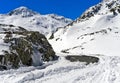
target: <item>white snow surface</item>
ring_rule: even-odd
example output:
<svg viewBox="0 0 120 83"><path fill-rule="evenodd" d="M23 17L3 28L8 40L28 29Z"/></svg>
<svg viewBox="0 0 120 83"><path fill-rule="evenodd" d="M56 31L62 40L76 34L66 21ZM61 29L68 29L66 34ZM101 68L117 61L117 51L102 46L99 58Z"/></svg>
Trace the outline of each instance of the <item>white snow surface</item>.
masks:
<svg viewBox="0 0 120 83"><path fill-rule="evenodd" d="M114 16L112 12L110 12L110 8L108 13L106 13L105 12L104 10L108 11L108 8L105 8L105 2L103 3L102 1L102 5L101 8L94 16L90 17L86 17L86 19L82 20L78 20L71 25L67 26L64 28L59 29L55 34L54 32L54 39L48 41L52 44L52 45L54 49L57 53L61 53L59 52L64 51L74 54L100 54L108 56L120 56L119 47L120 49L120 23L119 21L120 17L120 13L119 13L116 11L117 14L115 15ZM91 8L87 11L91 11L92 6ZM118 1L116 3L120 1L118 0ZM87 12L86 10L85 14ZM114 7L117 5L113 6ZM104 13L105 13L105 14L101 14Z"/></svg>
<svg viewBox="0 0 120 83"><path fill-rule="evenodd" d="M26 7L22 6L22 7L17 8L13 10L7 14L1 14L0 17L0 23L3 24L12 24L12 25L24 27L26 29L30 31L38 31L43 34L47 36L48 35L56 31L57 29L57 28L66 26L68 24L72 22L72 20L55 14L50 14L42 15L29 9Z"/></svg>
<svg viewBox="0 0 120 83"><path fill-rule="evenodd" d="M84 63L76 62L70 62L64 59L64 56L59 55L62 57L57 61L53 62L50 62L45 65L38 67L22 67L16 70L13 69L5 71L0 72L0 83L120 83L120 57L111 56L109 57L97 55L93 55L91 56L96 56L100 58L100 59L99 63L97 63L91 64L86 66Z"/></svg>
<svg viewBox="0 0 120 83"><path fill-rule="evenodd" d="M59 60L57 61L49 62L42 66L38 67L22 67L18 69L13 69L5 71L0 71L0 83L120 83L120 54L119 50L120 46L120 25L119 21L120 17L120 14L115 15L107 9L105 4L107 3L111 3L113 1L117 1L118 4L120 0L105 0L102 2L102 6L100 10L93 16L82 21L77 21L72 24L74 25L70 25L64 28L60 28L54 35L54 39L50 40L49 41L56 52L58 56L60 56ZM101 60L98 63L90 64L86 66L84 63L78 62L70 62L65 59L66 54L61 53L62 50L64 50L70 54L70 55L74 54L78 55L80 54L84 54L97 57ZM88 10L91 11L91 10L92 9ZM3 18L5 17L0 17Z"/></svg>

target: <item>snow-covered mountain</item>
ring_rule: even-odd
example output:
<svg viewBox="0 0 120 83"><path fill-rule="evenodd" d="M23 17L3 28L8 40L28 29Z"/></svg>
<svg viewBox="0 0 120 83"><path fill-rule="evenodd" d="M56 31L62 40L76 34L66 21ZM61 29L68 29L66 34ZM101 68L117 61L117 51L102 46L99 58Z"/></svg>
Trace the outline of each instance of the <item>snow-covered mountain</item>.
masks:
<svg viewBox="0 0 120 83"><path fill-rule="evenodd" d="M60 28L57 29L55 33L51 35L51 37L49 41L57 54L57 55L61 57L56 61L54 62L50 62L44 65L36 67L22 67L16 70L11 69L11 70L4 71L0 72L0 83L120 83L120 54L119 50L120 44L120 22L119 24L120 18L120 11L119 13L120 7L120 0L103 0L102 2L92 7L91 7L83 13L81 17L78 18L73 22L64 27ZM70 58L72 54L72 59L70 60L74 61L76 59L76 55L77 55L77 59L83 59L84 58L78 57L82 55L87 55L96 57L98 61L95 61L98 63L91 63L86 65L84 62L79 61L71 62L68 60L66 60L66 56ZM91 57L88 57L85 62L90 61L91 61Z"/></svg>
<svg viewBox="0 0 120 83"><path fill-rule="evenodd" d="M101 54L111 56L119 56L120 54L119 50L120 44L120 21L120 0L103 0L102 2L92 7L91 7L82 14L83 15L74 21L74 22L63 28L61 28L55 33L53 34L54 38L51 40L50 41L55 51L58 52L70 53L81 54Z"/></svg>
<svg viewBox="0 0 120 83"><path fill-rule="evenodd" d="M16 8L16 9L9 12L8 15L12 16L13 15L19 15L23 17L30 17L38 14L38 13L31 10L26 7L22 6L18 8Z"/></svg>
<svg viewBox="0 0 120 83"><path fill-rule="evenodd" d="M50 34L56 31L57 28L62 27L72 22L72 20L64 17L63 16L55 15L57 14L52 14L42 15L36 12L32 11L32 10L27 8L27 7L22 6L22 7L17 8L11 11L7 14L1 14L0 17L0 23L3 24L11 24L17 26L25 27L27 30L34 31L38 31L43 34L46 35Z"/></svg>
<svg viewBox="0 0 120 83"><path fill-rule="evenodd" d="M62 27L66 25L72 21L71 19L68 19L62 16L59 16L54 14L42 15L27 8L22 6L22 7L17 8L6 14L1 14L0 17L0 69L17 68L21 66L30 66L34 65L35 66L39 66L45 62L48 61L54 60L56 58L57 60L57 58L53 49L52 48L52 47L47 40L45 36L54 32L60 27Z"/></svg>

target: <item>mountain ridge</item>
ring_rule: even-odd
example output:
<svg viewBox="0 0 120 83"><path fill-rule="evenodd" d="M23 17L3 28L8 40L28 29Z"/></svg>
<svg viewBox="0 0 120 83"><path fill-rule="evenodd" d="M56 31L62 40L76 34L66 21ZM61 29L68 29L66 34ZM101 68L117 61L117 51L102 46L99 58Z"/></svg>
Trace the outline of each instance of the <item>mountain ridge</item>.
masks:
<svg viewBox="0 0 120 83"><path fill-rule="evenodd" d="M120 45L118 42L120 41L119 37L120 33L119 34L120 27L119 29L120 24L119 23L120 14L119 10L120 10L119 4L120 6L119 0L117 1L111 0L109 1L105 1L101 2L98 4L89 8L88 10L83 13L83 15L70 24L69 24L63 28L60 28L53 36L55 37L51 40L49 40L53 47L55 51L60 52L76 54L100 54L109 56L116 55L114 56L119 56L119 52L118 50L120 46ZM58 45L58 48L55 46ZM84 17L84 18L81 17L85 16ZM114 45L112 44L113 42L114 44ZM107 43L108 42L110 43Z"/></svg>
<svg viewBox="0 0 120 83"><path fill-rule="evenodd" d="M26 7L22 7L24 6L17 8L6 14L1 14L0 17L0 23L3 24L11 24L17 26L25 27L27 30L34 31L38 31L43 34L47 36L47 35L51 35L52 33L56 31L57 28L62 27L72 22L72 20L55 14L50 14L42 15L37 12L35 12L30 9Z"/></svg>

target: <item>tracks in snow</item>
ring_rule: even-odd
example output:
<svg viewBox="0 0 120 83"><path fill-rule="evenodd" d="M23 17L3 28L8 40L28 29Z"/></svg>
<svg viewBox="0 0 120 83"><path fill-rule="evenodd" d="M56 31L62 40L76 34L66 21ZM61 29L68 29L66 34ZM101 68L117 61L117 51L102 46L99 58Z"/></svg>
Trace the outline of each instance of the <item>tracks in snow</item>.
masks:
<svg viewBox="0 0 120 83"><path fill-rule="evenodd" d="M84 64L77 62L72 63L68 61L65 60L64 57L60 57L62 58L57 62L55 62L43 67L29 67L21 68L16 70L12 70L4 71L0 72L0 83L120 83L120 57L106 56L99 56L100 58L100 62L97 64L93 64L86 66Z"/></svg>

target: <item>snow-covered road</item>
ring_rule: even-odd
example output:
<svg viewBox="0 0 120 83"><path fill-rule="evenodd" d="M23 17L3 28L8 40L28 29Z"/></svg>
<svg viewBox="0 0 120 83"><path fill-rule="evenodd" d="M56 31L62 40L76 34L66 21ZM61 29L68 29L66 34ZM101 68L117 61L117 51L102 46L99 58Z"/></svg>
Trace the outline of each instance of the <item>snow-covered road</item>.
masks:
<svg viewBox="0 0 120 83"><path fill-rule="evenodd" d="M120 83L120 57L110 56L97 56L100 58L100 62L95 64L91 64L87 66L84 65L84 63L76 62L70 62L64 59L64 57L61 57L58 61L54 62L50 62L50 63L41 67L23 67L16 70L11 69L13 70L1 71L0 74L0 83Z"/></svg>

